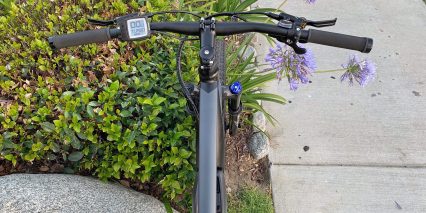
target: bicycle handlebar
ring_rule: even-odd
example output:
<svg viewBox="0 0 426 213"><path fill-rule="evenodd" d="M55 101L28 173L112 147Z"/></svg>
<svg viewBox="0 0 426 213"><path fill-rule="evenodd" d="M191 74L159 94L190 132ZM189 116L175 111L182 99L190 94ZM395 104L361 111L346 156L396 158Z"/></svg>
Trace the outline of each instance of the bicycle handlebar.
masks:
<svg viewBox="0 0 426 213"><path fill-rule="evenodd" d="M359 52L367 53L371 51L373 42L372 38L360 37L311 29L310 29L308 30L300 30L299 39L302 42L307 42L342 48L361 51ZM60 35L49 37L49 42L52 47L58 49L72 46L76 46L85 44L105 42L114 38L120 38L121 32L119 28L105 28L103 29L89 30L70 34ZM215 24L215 31L217 36L224 36L252 32L256 32L269 34L271 36L284 38L295 34L290 30L274 25L262 23L241 22L220 22ZM196 22L158 22L149 24L152 31L163 31L195 36L200 34L200 23Z"/></svg>
<svg viewBox="0 0 426 213"><path fill-rule="evenodd" d="M330 46L337 47L354 50L357 50L364 53L368 53L371 51L373 44L373 39L365 37L359 37L348 35L343 34L324 31L312 29L308 29L308 35L306 41L312 43L320 44Z"/></svg>
<svg viewBox="0 0 426 213"><path fill-rule="evenodd" d="M49 43L53 48L58 49L74 46L76 46L93 43L98 43L105 42L117 37L119 33L116 29L102 28L104 29L99 29L83 31L68 34L53 36L48 38Z"/></svg>

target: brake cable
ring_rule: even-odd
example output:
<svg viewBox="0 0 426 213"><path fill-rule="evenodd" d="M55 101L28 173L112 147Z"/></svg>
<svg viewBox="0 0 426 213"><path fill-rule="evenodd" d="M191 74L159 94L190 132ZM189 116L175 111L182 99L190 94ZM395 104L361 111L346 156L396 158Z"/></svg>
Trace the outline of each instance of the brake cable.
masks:
<svg viewBox="0 0 426 213"><path fill-rule="evenodd" d="M94 25L101 26L108 26L112 25L117 24L117 21L123 18L127 18L135 16L142 16L148 18L152 18L153 16L167 14L179 14L179 13L183 14L187 14L198 17L198 18L202 18L203 17L199 15L191 12L185 11L174 10L172 11L165 11L150 13L142 13L140 12L128 14L129 15L120 16L110 20L99 20L91 18L88 18L89 23Z"/></svg>
<svg viewBox="0 0 426 213"><path fill-rule="evenodd" d="M190 104L197 119L198 121L199 119L199 113L197 108L184 82L182 74L181 62L183 47L185 42L189 40L191 40L187 38L187 36L183 37L185 38L180 39L180 43L178 48L178 52L176 57L177 65L177 75L178 79L183 91L185 97L188 101Z"/></svg>

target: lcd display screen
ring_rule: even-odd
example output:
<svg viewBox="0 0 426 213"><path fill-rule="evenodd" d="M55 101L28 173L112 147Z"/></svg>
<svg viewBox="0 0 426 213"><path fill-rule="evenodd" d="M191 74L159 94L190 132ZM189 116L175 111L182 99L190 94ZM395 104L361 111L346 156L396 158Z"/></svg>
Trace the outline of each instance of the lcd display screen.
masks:
<svg viewBox="0 0 426 213"><path fill-rule="evenodd" d="M147 23L145 18L138 18L136 19L131 19L127 21L128 34L130 39L139 39L147 36L148 34L148 30Z"/></svg>

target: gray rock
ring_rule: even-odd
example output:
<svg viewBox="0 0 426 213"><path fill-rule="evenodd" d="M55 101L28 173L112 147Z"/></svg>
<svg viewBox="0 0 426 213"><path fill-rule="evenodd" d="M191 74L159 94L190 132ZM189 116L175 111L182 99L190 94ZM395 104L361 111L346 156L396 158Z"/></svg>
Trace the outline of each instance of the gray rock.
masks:
<svg viewBox="0 0 426 213"><path fill-rule="evenodd" d="M250 138L248 146L250 153L256 161L268 155L269 153L270 148L269 145L269 140L267 136L264 133L260 132L256 132L258 133L254 133L252 137Z"/></svg>
<svg viewBox="0 0 426 213"><path fill-rule="evenodd" d="M93 178L74 175L54 174L14 174L0 177L0 212L6 212L10 213L17 212L116 212L139 212L152 213L167 212L163 203L151 196L143 194L114 183L105 183Z"/></svg>
<svg viewBox="0 0 426 213"><path fill-rule="evenodd" d="M266 131L266 118L263 112L257 111L257 112L253 114L253 124L257 127L253 128L254 133L255 132L260 132L260 130L264 132Z"/></svg>

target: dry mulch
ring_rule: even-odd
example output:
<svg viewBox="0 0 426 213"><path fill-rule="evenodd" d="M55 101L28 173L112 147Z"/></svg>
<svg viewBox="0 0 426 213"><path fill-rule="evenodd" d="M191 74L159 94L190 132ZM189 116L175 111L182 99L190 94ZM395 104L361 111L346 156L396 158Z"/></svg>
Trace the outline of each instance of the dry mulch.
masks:
<svg viewBox="0 0 426 213"><path fill-rule="evenodd" d="M271 194L269 171L269 159L266 157L257 161L250 155L248 148L247 143L253 133L251 126L245 126L240 129L238 134L233 137L227 137L226 152L226 158L227 164L225 170L225 182L227 186L227 191L231 196L237 192L242 187L255 187L269 194Z"/></svg>

